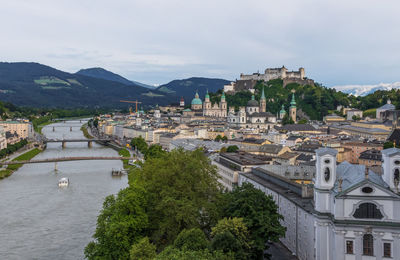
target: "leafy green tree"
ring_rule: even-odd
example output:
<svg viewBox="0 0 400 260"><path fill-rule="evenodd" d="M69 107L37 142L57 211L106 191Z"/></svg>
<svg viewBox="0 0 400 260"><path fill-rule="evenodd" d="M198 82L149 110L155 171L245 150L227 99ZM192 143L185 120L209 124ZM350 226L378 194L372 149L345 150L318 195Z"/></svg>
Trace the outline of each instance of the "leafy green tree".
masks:
<svg viewBox="0 0 400 260"><path fill-rule="evenodd" d="M151 260L155 258L156 256L156 246L150 242L148 237L143 237L139 242L132 245L130 252L130 259L133 260L138 260L136 259L145 260Z"/></svg>
<svg viewBox="0 0 400 260"><path fill-rule="evenodd" d="M237 152L239 149L239 147L235 145L231 145L233 146L230 146L227 148L227 152L232 153L233 152Z"/></svg>
<svg viewBox="0 0 400 260"><path fill-rule="evenodd" d="M107 197L104 202L102 211L98 217L96 230L93 236L95 240L89 243L85 249L85 257L89 259L129 259L130 253L131 245L140 238L148 226L148 218L144 209L146 205L145 195L145 191L137 186L135 189L127 188L120 191L117 196L111 195Z"/></svg>
<svg viewBox="0 0 400 260"><path fill-rule="evenodd" d="M361 118L357 115L353 115L352 118L353 121L359 121Z"/></svg>
<svg viewBox="0 0 400 260"><path fill-rule="evenodd" d="M296 123L301 124L307 124L308 122L308 120L304 118L301 119Z"/></svg>
<svg viewBox="0 0 400 260"><path fill-rule="evenodd" d="M157 260L195 260L233 260L235 259L233 254L232 253L224 254L223 252L219 251L211 251L207 249L196 251L180 249L170 246L166 248L154 259Z"/></svg>
<svg viewBox="0 0 400 260"><path fill-rule="evenodd" d="M227 152L227 147L223 146L225 147L223 147L220 149L220 153L224 153Z"/></svg>
<svg viewBox="0 0 400 260"><path fill-rule="evenodd" d="M163 150L161 146L157 144L154 144L150 146L149 147L146 151L144 155L144 157L146 160L151 157L160 157L162 156L167 152Z"/></svg>
<svg viewBox="0 0 400 260"><path fill-rule="evenodd" d="M227 217L235 217L242 218L248 229L250 234L249 238L251 239L251 259L262 259L266 248L266 243L269 241L278 241L280 237L284 236L286 229L279 223L283 218L278 212L278 207L273 200L272 197L255 188L251 184L245 183L242 186L235 188L232 192L226 193L226 204L224 214Z"/></svg>
<svg viewBox="0 0 400 260"><path fill-rule="evenodd" d="M218 142L222 140L222 136L221 135L217 135L215 139L214 140Z"/></svg>
<svg viewBox="0 0 400 260"><path fill-rule="evenodd" d="M392 141L388 141L384 143L383 148L384 149L392 148L395 147L394 143ZM396 144L396 148L400 148L400 144Z"/></svg>
<svg viewBox="0 0 400 260"><path fill-rule="evenodd" d="M216 226L212 228L212 232L211 234L214 239L212 241L212 250L221 250L224 252L234 252L236 259L247 259L250 255L250 245L248 229L244 223L242 218L235 218L225 218L220 220Z"/></svg>
<svg viewBox="0 0 400 260"><path fill-rule="evenodd" d="M177 237L174 242L174 247L179 248L177 249L191 250L195 251L202 250L208 248L209 244L209 243L203 231L198 228L194 228L192 229L186 229L182 230L180 234Z"/></svg>
<svg viewBox="0 0 400 260"><path fill-rule="evenodd" d="M143 154L146 154L148 147L148 146L144 138L140 136L138 137L136 137L131 140L131 147L139 151Z"/></svg>
<svg viewBox="0 0 400 260"><path fill-rule="evenodd" d="M223 136L221 140L225 142L226 141L228 140L227 136Z"/></svg>
<svg viewBox="0 0 400 260"><path fill-rule="evenodd" d="M282 124L284 125L289 124L293 124L295 123L292 119L288 114L285 114L285 115L282 120Z"/></svg>
<svg viewBox="0 0 400 260"><path fill-rule="evenodd" d="M205 230L216 224L221 214L221 208L217 203L221 195L217 172L215 166L211 165L209 160L200 149L193 151L185 151L182 149L178 149L165 154L160 157L150 157L143 164L141 168L136 168L129 176L129 183L132 188L139 187L145 190L147 195L146 199L147 203L145 208L148 215L149 223L148 237L157 245L158 250L172 243L183 229L199 228Z"/></svg>

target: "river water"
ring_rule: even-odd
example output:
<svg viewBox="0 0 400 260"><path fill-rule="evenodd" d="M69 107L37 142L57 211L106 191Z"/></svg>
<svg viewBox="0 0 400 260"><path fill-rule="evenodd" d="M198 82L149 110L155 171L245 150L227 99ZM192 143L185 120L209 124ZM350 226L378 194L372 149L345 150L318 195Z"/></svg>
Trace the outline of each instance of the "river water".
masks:
<svg viewBox="0 0 400 260"><path fill-rule="evenodd" d="M0 259L84 259L84 247L91 241L96 225L97 217L101 209L104 198L108 195L117 193L121 189L127 187L127 176L111 177L111 169L122 169L122 161L81 161L61 162L57 163L58 172L55 171L55 163L29 164L23 166L11 176L0 181ZM119 156L115 150L94 143L92 148L88 148L87 143L67 143L63 150L61 143L49 143L46 150L34 158L38 159L73 156ZM42 132L49 138L64 138L68 139L79 138L84 138L80 128L80 121L68 121L64 123L57 123L45 127ZM69 177L70 185L66 188L58 188L58 180L63 177ZM73 126L71 133L69 126Z"/></svg>

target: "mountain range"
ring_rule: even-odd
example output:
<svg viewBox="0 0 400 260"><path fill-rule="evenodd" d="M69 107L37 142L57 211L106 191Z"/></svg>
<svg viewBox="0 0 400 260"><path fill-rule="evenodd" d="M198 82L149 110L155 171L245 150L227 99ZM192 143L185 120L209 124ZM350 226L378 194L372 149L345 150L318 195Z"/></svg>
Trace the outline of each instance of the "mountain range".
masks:
<svg viewBox="0 0 400 260"><path fill-rule="evenodd" d="M127 107L127 103L121 103L120 100L137 100L141 102L143 106L151 106L155 104L164 105L178 102L182 95L188 104L194 96L197 89L200 95L204 95L207 90L214 91L222 89L227 80L202 78L192 78L172 81L157 88L138 82L129 80L119 75L101 68L93 68L80 70L76 73L68 73L42 64L30 62L20 62L12 63L0 62L0 100L12 103L19 106L72 108L77 107L107 107L118 108Z"/></svg>
<svg viewBox="0 0 400 260"><path fill-rule="evenodd" d="M373 85L347 85L337 86L331 87L339 91L356 96L365 96L373 93L379 90L386 90L386 91L394 89L400 89L400 82L396 82L392 83L381 83Z"/></svg>

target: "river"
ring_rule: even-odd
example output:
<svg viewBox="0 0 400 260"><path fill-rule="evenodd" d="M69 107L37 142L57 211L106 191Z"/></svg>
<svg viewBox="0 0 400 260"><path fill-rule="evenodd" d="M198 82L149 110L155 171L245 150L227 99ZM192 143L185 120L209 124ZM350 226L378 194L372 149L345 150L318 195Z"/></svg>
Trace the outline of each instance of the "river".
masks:
<svg viewBox="0 0 400 260"><path fill-rule="evenodd" d="M111 169L122 169L122 161L81 161L61 162L57 163L58 172L55 171L55 163L29 164L23 166L11 176L0 181L0 259L84 259L84 247L91 241L96 225L97 217L101 209L104 198L108 195L117 193L121 189L127 186L127 176L117 177L111 177ZM87 143L67 143L63 150L61 143L49 143L46 150L34 158L39 159L72 156L119 156L115 150L94 143L92 148L88 148ZM41 132L49 138L84 138L80 128L80 121L67 121L46 126ZM58 188L58 180L63 177L69 177L70 185L66 188ZM73 126L72 131L69 126Z"/></svg>

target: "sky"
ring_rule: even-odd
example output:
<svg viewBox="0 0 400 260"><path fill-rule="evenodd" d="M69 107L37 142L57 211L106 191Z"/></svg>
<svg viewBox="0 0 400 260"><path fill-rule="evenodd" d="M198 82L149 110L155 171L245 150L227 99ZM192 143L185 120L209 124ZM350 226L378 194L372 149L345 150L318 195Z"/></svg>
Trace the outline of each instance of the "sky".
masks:
<svg viewBox="0 0 400 260"><path fill-rule="evenodd" d="M273 1L265 0L140 0L34 0L0 0L0 60L9 62L22 61L38 62L69 72L75 72L83 68L102 67L130 79L149 84L163 84L172 80L196 76L235 80L243 73L263 72L265 68L286 66L290 70L297 70L300 66L305 68L306 76L326 86L389 84L400 81L400 1L396 0L300 0Z"/></svg>

